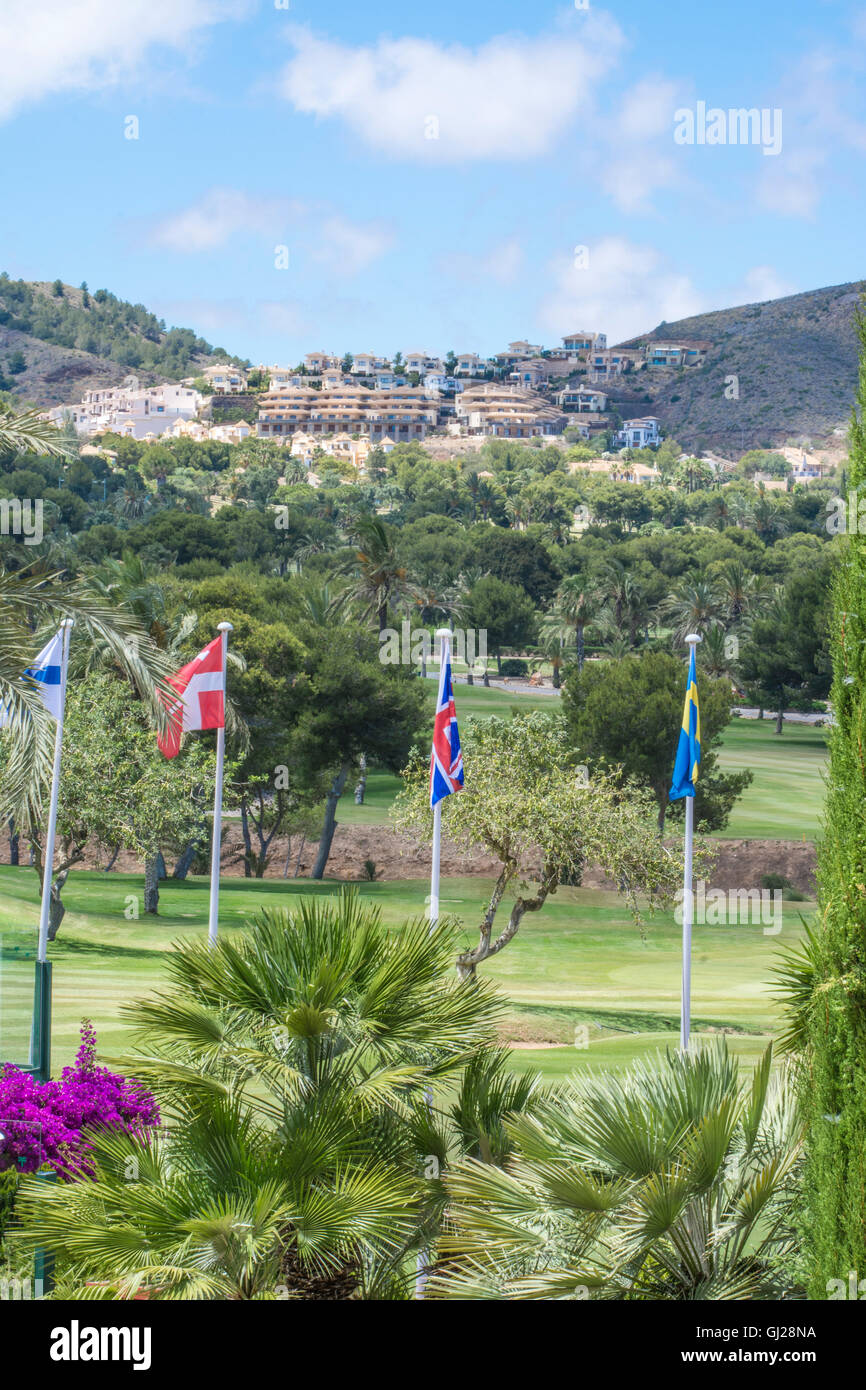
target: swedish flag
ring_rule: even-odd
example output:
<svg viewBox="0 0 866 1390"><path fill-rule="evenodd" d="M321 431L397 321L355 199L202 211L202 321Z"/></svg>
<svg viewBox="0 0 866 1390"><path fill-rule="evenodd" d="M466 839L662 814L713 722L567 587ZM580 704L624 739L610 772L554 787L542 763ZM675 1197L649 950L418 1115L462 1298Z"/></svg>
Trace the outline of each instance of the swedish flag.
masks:
<svg viewBox="0 0 866 1390"><path fill-rule="evenodd" d="M670 796L671 801L685 797L694 797L701 757L700 728L695 648L692 644L682 726L680 731Z"/></svg>

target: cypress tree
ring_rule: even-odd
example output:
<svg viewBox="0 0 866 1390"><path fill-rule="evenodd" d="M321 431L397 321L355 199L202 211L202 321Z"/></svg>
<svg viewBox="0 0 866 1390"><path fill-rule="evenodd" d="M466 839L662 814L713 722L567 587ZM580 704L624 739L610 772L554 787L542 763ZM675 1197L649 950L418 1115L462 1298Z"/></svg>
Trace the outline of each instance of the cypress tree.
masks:
<svg viewBox="0 0 866 1390"><path fill-rule="evenodd" d="M866 1279L866 534L859 534L850 517L841 545L834 579L831 642L833 666L832 703L836 721L829 737L830 761L823 832L818 857L819 917L812 940L803 958L799 998L795 1003L802 1054L807 1129L804 1192L804 1233L812 1299L826 1299L829 1280L848 1280L850 1270ZM857 493L866 483L866 317L857 316L861 350L858 391L852 419L849 488Z"/></svg>

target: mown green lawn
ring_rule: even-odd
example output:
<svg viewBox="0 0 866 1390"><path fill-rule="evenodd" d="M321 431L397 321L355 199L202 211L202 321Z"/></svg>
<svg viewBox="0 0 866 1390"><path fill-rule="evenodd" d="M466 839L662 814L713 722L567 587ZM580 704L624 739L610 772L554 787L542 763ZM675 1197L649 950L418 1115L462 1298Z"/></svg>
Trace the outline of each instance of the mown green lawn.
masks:
<svg viewBox="0 0 866 1390"><path fill-rule="evenodd" d="M775 720L733 719L724 733L720 763L725 770L735 771L751 767L754 780L736 804L723 836L727 838L766 838L814 840L818 836L824 796L824 772L827 763L826 730L807 725L786 723L781 735L774 734Z"/></svg>
<svg viewBox="0 0 866 1390"><path fill-rule="evenodd" d="M734 771L751 767L754 780L735 806L722 838L816 839L824 795L823 774L827 759L825 730L806 725L786 724L782 736L774 735L775 721L769 718L764 721L733 719L725 732L720 760L723 769ZM557 709L556 698L510 695L480 687L460 687L456 691L459 718L494 714L507 717L512 709ZM338 820L350 825L387 824L389 808L400 786L399 778L386 773L371 773L364 806L355 807L351 787L341 801Z"/></svg>
<svg viewBox="0 0 866 1390"><path fill-rule="evenodd" d="M680 929L669 912L647 920L642 935L615 894L562 888L537 916L526 919L513 943L485 968L501 985L509 1001L502 1034L514 1042L554 1043L557 1047L514 1049L515 1067L535 1066L551 1077L575 1070L620 1069L639 1056L676 1043L679 1009ZM127 1044L119 1006L161 985L166 954L180 936L205 936L207 917L207 881L201 878L161 886L160 917L131 919L123 914L141 901L142 879L134 875L73 872L63 892L68 914L49 955L54 964L54 1069L72 1060L81 1017L93 1018L104 1054L120 1053ZM780 1020L768 981L780 946L791 945L802 932L799 916L810 904L784 904L783 931L777 936L764 935L761 926L696 927L693 972L693 1016L697 1035L731 1029L730 1044L752 1064ZM12 1052L26 1042L32 976L30 962L8 957L16 942L33 945L38 914L38 881L32 869L0 867L0 936L7 953L0 965L6 985L0 1018L1 1054L18 1061ZM304 894L334 894L341 885L300 880L254 882L223 878L221 890L221 930L239 930L262 905L280 906ZM416 881L361 884L358 891L379 904L386 920L397 925L408 916L424 913L427 883ZM466 925L466 942L474 941L474 926L491 883L473 878L442 881L442 909Z"/></svg>

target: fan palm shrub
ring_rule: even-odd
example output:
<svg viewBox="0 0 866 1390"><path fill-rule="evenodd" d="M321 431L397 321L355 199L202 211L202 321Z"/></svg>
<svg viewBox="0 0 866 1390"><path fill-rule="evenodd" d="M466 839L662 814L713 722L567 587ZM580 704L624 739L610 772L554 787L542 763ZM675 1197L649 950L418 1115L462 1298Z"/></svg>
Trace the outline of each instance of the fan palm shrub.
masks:
<svg viewBox="0 0 866 1390"><path fill-rule="evenodd" d="M578 1080L504 1123L515 1149L502 1165L467 1159L444 1175L450 1226L440 1243L439 1266L430 1283L430 1296L451 1299L610 1299L633 1300L774 1299L800 1296L792 1274L795 1241L790 1223L801 1130L794 1093L785 1075L772 1075L769 1047L749 1084L740 1084L736 1064L721 1041L716 1047L637 1064L625 1075Z"/></svg>
<svg viewBox="0 0 866 1390"><path fill-rule="evenodd" d="M472 1152L483 1127L493 1136L493 1153L503 1153L494 1085L476 1073L474 1102L464 1099L465 1133L443 1102L428 1100L434 1084L456 1075L477 1055L489 1051L500 1004L485 982L463 985L454 977L455 929L445 923L432 936L425 921L408 922L395 932L385 927L377 909L346 893L336 899L303 900L289 910L266 910L239 937L221 939L215 948L189 941L170 954L168 989L126 1010L135 1031L135 1051L126 1065L158 1098L165 1127L154 1136L94 1135L91 1180L53 1186L24 1182L17 1207L26 1241L54 1250L65 1268L68 1296L85 1296L97 1286L124 1298L147 1286L163 1298L267 1298L284 1285L290 1296L326 1296L336 1286L369 1297L408 1297L414 1276L415 1252L433 1234L442 1199L438 1159L428 1172L431 1155ZM527 1088L499 1090L503 1103L525 1101Z"/></svg>

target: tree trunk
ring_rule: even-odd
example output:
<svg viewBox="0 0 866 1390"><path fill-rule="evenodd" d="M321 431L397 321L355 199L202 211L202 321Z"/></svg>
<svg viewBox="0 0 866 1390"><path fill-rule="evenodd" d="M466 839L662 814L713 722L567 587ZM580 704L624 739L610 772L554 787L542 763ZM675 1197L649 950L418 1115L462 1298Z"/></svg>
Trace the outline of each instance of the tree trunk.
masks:
<svg viewBox="0 0 866 1390"><path fill-rule="evenodd" d="M666 815L666 806L664 802L660 802L657 820L658 831L660 839L662 837L663 839Z"/></svg>
<svg viewBox="0 0 866 1390"><path fill-rule="evenodd" d="M244 875L246 879L252 877L252 866L254 858L249 827L248 810L246 800L242 798L241 805L241 825L244 848Z"/></svg>
<svg viewBox="0 0 866 1390"><path fill-rule="evenodd" d="M302 855L305 845L306 836L302 833L301 838L301 843L299 848L293 877L297 878L299 875Z"/></svg>
<svg viewBox="0 0 866 1390"><path fill-rule="evenodd" d="M146 914L158 915L159 888L158 865L158 854L145 856L144 910Z"/></svg>
<svg viewBox="0 0 866 1390"><path fill-rule="evenodd" d="M582 672L584 661L584 625L578 625L577 630L577 659L578 673Z"/></svg>
<svg viewBox="0 0 866 1390"><path fill-rule="evenodd" d="M783 731L784 715L784 705L782 705L777 712L775 732L776 735L781 735Z"/></svg>
<svg viewBox="0 0 866 1390"><path fill-rule="evenodd" d="M292 838L290 834L287 838L287 846L282 877L287 880L289 873L289 868L291 859L292 845Z"/></svg>
<svg viewBox="0 0 866 1390"><path fill-rule="evenodd" d="M174 866L172 877L177 880L185 880L190 870L198 848L199 837L190 840Z"/></svg>
<svg viewBox="0 0 866 1390"><path fill-rule="evenodd" d="M560 667L555 663L553 667L552 680L553 688L557 690L561 688L561 676Z"/></svg>
<svg viewBox="0 0 866 1390"><path fill-rule="evenodd" d="M121 846L119 842L114 848L106 865L103 872L107 873L112 870L120 852Z"/></svg>
<svg viewBox="0 0 866 1390"><path fill-rule="evenodd" d="M53 941L57 935L65 913L65 908L61 899L62 890L68 876L68 868L57 874L51 886L49 904L49 919L47 937L49 941Z"/></svg>
<svg viewBox="0 0 866 1390"><path fill-rule="evenodd" d="M164 857L162 851L160 850L157 855L157 874L159 882L167 879L167 871Z"/></svg>
<svg viewBox="0 0 866 1390"><path fill-rule="evenodd" d="M359 779L355 787L354 794L354 801L356 805L363 805L366 787L367 777L367 760L365 754L361 754L359 762Z"/></svg>
<svg viewBox="0 0 866 1390"><path fill-rule="evenodd" d="M18 832L15 828L14 820L11 817L8 822L10 863L11 866L18 866L20 862L19 853L19 847L20 837Z"/></svg>
<svg viewBox="0 0 866 1390"><path fill-rule="evenodd" d="M501 676L502 665L501 658L501 652L497 650L496 654L497 669L497 673Z"/></svg>
<svg viewBox="0 0 866 1390"><path fill-rule="evenodd" d="M321 880L327 863L337 823L336 818L337 805L346 783L351 765L346 761L341 767L333 782L326 800L325 817L316 858L310 877L314 880Z"/></svg>
<svg viewBox="0 0 866 1390"><path fill-rule="evenodd" d="M471 686L474 685L474 675L473 671L470 666L467 671L467 684Z"/></svg>
<svg viewBox="0 0 866 1390"><path fill-rule="evenodd" d="M558 871L550 864L544 864L538 893L532 899L518 896L515 900L506 926L496 940L492 941L492 929L496 913L508 885L518 871L518 865L513 862L503 866L495 885L486 911L480 927L480 939L476 946L458 955L456 965L458 976L463 981L473 978L480 963L504 949L517 933L523 917L526 913L540 910L550 893L555 892L559 878Z"/></svg>
<svg viewBox="0 0 866 1390"><path fill-rule="evenodd" d="M489 688L490 684L489 677L489 673L487 668L485 664L483 676L482 683L484 687Z"/></svg>

